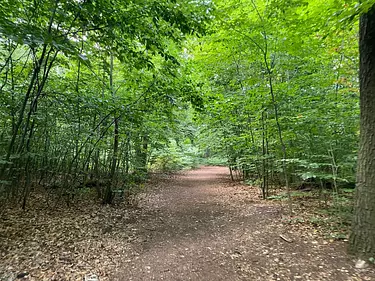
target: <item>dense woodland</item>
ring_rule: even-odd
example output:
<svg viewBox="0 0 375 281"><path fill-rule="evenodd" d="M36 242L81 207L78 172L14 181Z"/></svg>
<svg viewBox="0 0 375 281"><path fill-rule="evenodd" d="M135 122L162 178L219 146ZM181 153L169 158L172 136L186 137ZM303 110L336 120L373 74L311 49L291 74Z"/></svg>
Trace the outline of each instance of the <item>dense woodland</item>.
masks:
<svg viewBox="0 0 375 281"><path fill-rule="evenodd" d="M110 204L117 194L125 195L140 187L150 172L179 170L205 164L228 165L233 180L242 180L253 186L260 187L263 198L267 199L275 188L284 188L289 196L292 189L318 189L338 193L343 189L354 188L360 132L358 22L360 15L368 13L375 1L361 1L281 0L260 1L254 0L181 1L177 0L97 1L82 0L28 1L4 0L0 4L0 203L32 208L29 199L36 194L45 193L50 208L61 203L72 204L77 194L94 191L97 201Z"/></svg>

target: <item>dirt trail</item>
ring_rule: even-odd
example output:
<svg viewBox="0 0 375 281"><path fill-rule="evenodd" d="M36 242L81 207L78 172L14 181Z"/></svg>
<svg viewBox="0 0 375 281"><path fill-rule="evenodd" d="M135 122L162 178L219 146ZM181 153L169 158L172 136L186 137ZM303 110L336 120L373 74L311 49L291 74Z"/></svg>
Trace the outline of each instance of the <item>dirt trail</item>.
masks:
<svg viewBox="0 0 375 281"><path fill-rule="evenodd" d="M280 206L274 203L265 202L258 199L258 191L251 188L233 184L229 181L227 168L219 167L203 167L165 182L158 188L151 191L147 198L141 205L143 214L141 219L134 224L134 230L140 238L132 247L136 252L123 258L124 265L111 280L258 280L375 280L373 269L357 270L353 268L353 261L345 254L345 243L325 241L307 233L291 231L283 221L283 214ZM290 241L282 239L280 235Z"/></svg>

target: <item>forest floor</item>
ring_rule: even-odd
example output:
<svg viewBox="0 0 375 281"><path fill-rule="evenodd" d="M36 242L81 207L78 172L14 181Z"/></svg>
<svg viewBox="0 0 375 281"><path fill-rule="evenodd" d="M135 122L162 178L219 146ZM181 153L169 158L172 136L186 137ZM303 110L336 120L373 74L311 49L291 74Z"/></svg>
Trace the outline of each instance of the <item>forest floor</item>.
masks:
<svg viewBox="0 0 375 281"><path fill-rule="evenodd" d="M83 280L92 273L102 280L205 280L209 281L230 280L375 280L374 268L356 269L352 258L346 254L347 241L327 238L312 224L301 223L304 217L289 217L283 201L267 201L259 199L259 190L230 181L227 169L222 167L202 167L171 177L155 177L140 196L136 207L127 207L123 204L101 207L96 204L76 204L72 207L59 206L54 209L43 207L42 199L34 198L41 206L24 212L16 208L3 209L0 214L0 280L25 280Z"/></svg>

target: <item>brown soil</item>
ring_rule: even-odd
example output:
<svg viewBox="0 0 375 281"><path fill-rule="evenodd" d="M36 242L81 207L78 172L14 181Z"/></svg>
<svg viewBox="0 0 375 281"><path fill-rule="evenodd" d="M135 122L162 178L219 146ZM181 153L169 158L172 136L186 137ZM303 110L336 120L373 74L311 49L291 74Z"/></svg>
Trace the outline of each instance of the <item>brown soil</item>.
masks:
<svg viewBox="0 0 375 281"><path fill-rule="evenodd" d="M53 211L43 208L33 210L25 213L16 208L5 211L0 217L0 280L14 280L17 273L28 272L27 280L82 280L85 275L93 273L99 276L101 281L146 280L216 280L375 280L375 273L372 267L360 270L354 268L354 262L346 253L346 242L321 239L313 228L300 227L289 223L281 203L261 200L257 189L231 182L226 167L203 167L171 178L158 178L151 182L140 200L138 208L126 208L122 205L115 207L99 207L95 205L77 205L73 208L62 207Z"/></svg>
<svg viewBox="0 0 375 281"><path fill-rule="evenodd" d="M271 202L266 202L259 199L258 190L234 184L229 181L227 168L219 167L205 167L189 172L166 183L151 193L142 207L147 212L147 217L137 223L137 227L142 238L137 253L125 260L126 264L113 280L282 280L375 280L375 275L373 269L359 270L353 268L354 263L346 253L346 245L342 242L329 242L318 238L310 233L305 233L291 229L284 223L282 206Z"/></svg>

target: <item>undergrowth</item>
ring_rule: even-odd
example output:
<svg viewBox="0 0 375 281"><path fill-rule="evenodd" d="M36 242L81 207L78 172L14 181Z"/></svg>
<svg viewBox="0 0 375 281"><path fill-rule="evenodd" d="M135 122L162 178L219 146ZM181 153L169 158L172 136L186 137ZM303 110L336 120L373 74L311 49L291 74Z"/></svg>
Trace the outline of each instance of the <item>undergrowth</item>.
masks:
<svg viewBox="0 0 375 281"><path fill-rule="evenodd" d="M337 194L330 190L301 192L299 191L293 191L291 194L294 215L284 221L294 225L298 224L308 226L314 228L314 232L318 233L324 237L324 238L338 240L347 240L350 229L353 209L353 189L341 189ZM269 200L276 200L285 201L288 199L287 194L285 192L268 197Z"/></svg>

